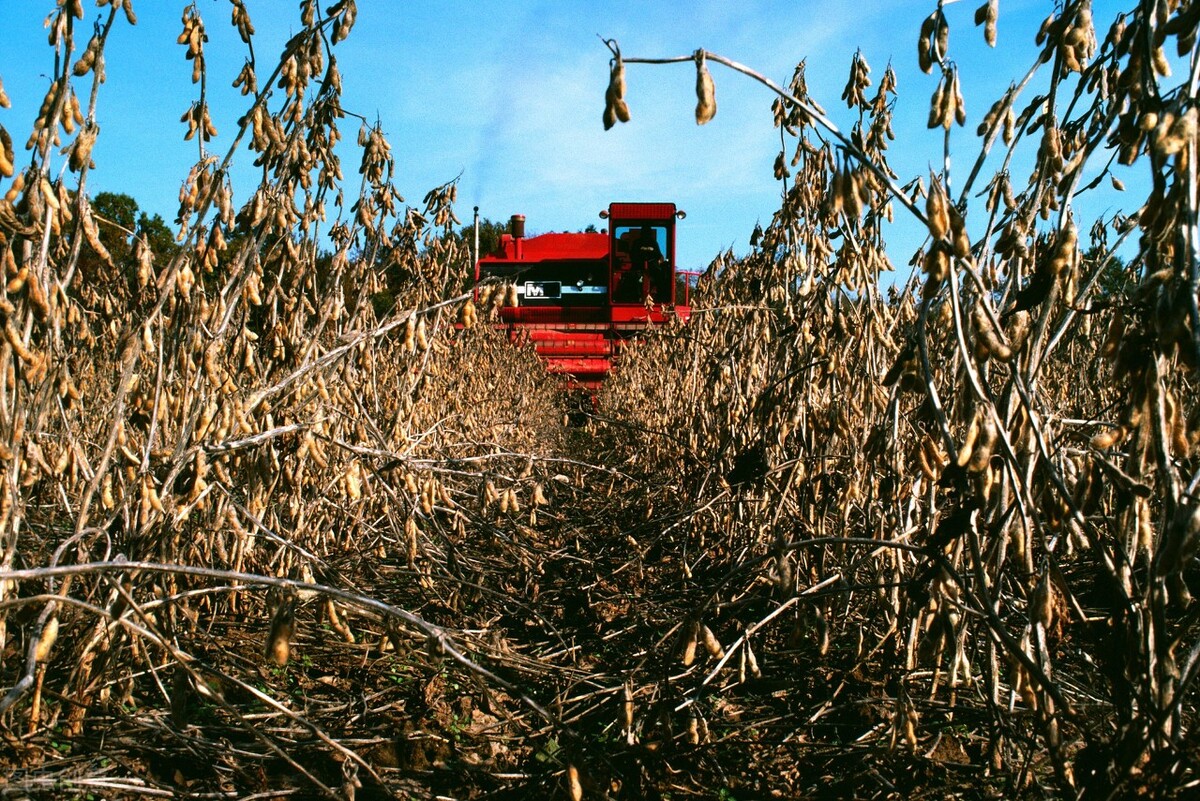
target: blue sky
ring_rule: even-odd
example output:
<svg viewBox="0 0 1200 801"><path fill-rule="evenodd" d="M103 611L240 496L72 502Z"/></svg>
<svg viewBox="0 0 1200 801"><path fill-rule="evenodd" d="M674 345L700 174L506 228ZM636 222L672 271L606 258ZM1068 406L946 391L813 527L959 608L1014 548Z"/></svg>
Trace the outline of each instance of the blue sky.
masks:
<svg viewBox="0 0 1200 801"><path fill-rule="evenodd" d="M937 5L933 0L774 2L601 2L584 0L520 3L460 2L412 3L358 0L358 21L348 40L334 48L343 77L345 108L381 122L396 157L399 189L416 205L428 189L461 174L458 215L466 222L475 203L492 220L523 212L532 233L600 225L597 212L613 200L672 200L689 213L678 232L680 265L700 269L727 246L743 254L755 222L767 222L778 206L780 189L771 172L779 141L769 110L773 96L756 82L713 64L719 113L704 127L694 125L694 67L629 65L627 98L634 119L607 132L600 125L609 54L596 34L618 39L626 56L676 56L702 47L746 64L785 85L800 58L807 58L809 91L845 130L852 120L840 98L854 50L862 49L876 82L890 59L898 73L899 95L891 164L904 181L941 162L942 132L925 129L928 102L938 80L916 68L916 40L921 21ZM97 110L101 130L88 189L128 192L147 210L174 219L179 185L197 156L196 142L184 142L180 117L197 93L177 37L183 3L137 0L138 26L118 22L110 39L105 83ZM951 54L960 66L968 108L968 125L953 134L964 174L978 147L974 129L991 102L1035 60L1034 32L1053 4L1031 0L1001 0L998 48L989 49L972 20L977 0L948 4ZM42 26L53 0L0 0L0 74L14 107L0 112L0 122L23 144L45 89L54 60ZM243 65L245 49L230 25L227 0L197 0L209 34L210 89L219 136L209 146L223 155L246 103L229 85ZM260 70L267 69L298 23L298 1L245 0L255 26ZM922 233L897 216L891 259L903 269ZM235 191L243 201L254 180L252 158L246 150L235 160ZM1121 4L1107 0L1094 3L1101 40ZM1126 199L1109 192L1088 210L1098 213ZM88 17L80 47L101 10L85 0ZM355 176L356 154L343 155L348 180ZM358 124L347 118L342 135L352 142Z"/></svg>

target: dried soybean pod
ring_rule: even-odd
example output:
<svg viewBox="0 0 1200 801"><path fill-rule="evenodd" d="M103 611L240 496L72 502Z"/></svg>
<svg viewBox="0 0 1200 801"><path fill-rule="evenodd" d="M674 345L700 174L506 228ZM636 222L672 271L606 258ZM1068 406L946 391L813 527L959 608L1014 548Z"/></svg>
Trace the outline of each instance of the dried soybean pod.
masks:
<svg viewBox="0 0 1200 801"><path fill-rule="evenodd" d="M977 413L972 419L963 443L956 458L956 464L960 467L964 467L971 461L980 430L979 417Z"/></svg>
<svg viewBox="0 0 1200 801"><path fill-rule="evenodd" d="M459 318L459 322L462 327L466 329L473 327L477 319L477 310L474 302L468 299L460 309Z"/></svg>
<svg viewBox="0 0 1200 801"><path fill-rule="evenodd" d="M8 178L14 174L15 168L15 156L11 137L4 127L0 125L0 177Z"/></svg>
<svg viewBox="0 0 1200 801"><path fill-rule="evenodd" d="M706 65L706 53L700 48L694 55L697 71L696 87L697 101L695 112L695 118L698 125L704 125L714 117L717 109L715 98L715 85Z"/></svg>
<svg viewBox="0 0 1200 801"><path fill-rule="evenodd" d="M718 659L722 659L725 655L724 649L720 642L710 628L706 625L701 625L701 634L704 645L706 649L713 658Z"/></svg>
<svg viewBox="0 0 1200 801"><path fill-rule="evenodd" d="M622 718L623 726L629 737L632 745L635 709L631 685L628 681L623 685L622 700Z"/></svg>
<svg viewBox="0 0 1200 801"><path fill-rule="evenodd" d="M933 59L932 47L936 24L936 12L923 20L918 41L918 65L922 72L928 74L932 71Z"/></svg>
<svg viewBox="0 0 1200 801"><path fill-rule="evenodd" d="M421 317L417 323L414 333L415 339L415 344L417 348L423 351L428 350L430 346L427 333L425 318Z"/></svg>
<svg viewBox="0 0 1200 801"><path fill-rule="evenodd" d="M1030 619L1049 630L1053 621L1053 591L1049 577L1045 576L1038 583L1033 592L1030 602Z"/></svg>
<svg viewBox="0 0 1200 801"><path fill-rule="evenodd" d="M969 259L971 255L971 241L965 226L965 221L955 205L947 203L950 219L950 230L954 255L960 259Z"/></svg>
<svg viewBox="0 0 1200 801"><path fill-rule="evenodd" d="M622 98L617 98L614 104L615 115L617 120L624 123L629 121L632 118L626 101Z"/></svg>
<svg viewBox="0 0 1200 801"><path fill-rule="evenodd" d="M414 353L416 349L416 342L415 338L416 324L415 313L410 313L405 323L401 345L404 350L409 353Z"/></svg>
<svg viewBox="0 0 1200 801"><path fill-rule="evenodd" d="M613 60L610 72L610 86L616 98L623 98L625 94L626 86L624 64L619 56Z"/></svg>
<svg viewBox="0 0 1200 801"><path fill-rule="evenodd" d="M965 125L966 120L965 101L962 94L960 81L958 70L954 69L952 73L951 88L953 104L953 117L955 122L961 126ZM944 126L949 128L949 116Z"/></svg>
<svg viewBox="0 0 1200 801"><path fill-rule="evenodd" d="M966 466L969 473L981 473L989 464L998 435L997 428L992 416L986 409L981 409L979 434L970 458Z"/></svg>
<svg viewBox="0 0 1200 801"><path fill-rule="evenodd" d="M930 234L936 240L942 240L950 230L951 222L949 210L949 202L939 176L931 173L931 184L926 199L926 212Z"/></svg>
<svg viewBox="0 0 1200 801"><path fill-rule="evenodd" d="M699 639L700 627L698 621L690 620L684 625L684 643L681 655L681 662L685 667L689 666L694 662Z"/></svg>
<svg viewBox="0 0 1200 801"><path fill-rule="evenodd" d="M998 17L998 0L987 0L987 2L976 10L974 20L977 26L981 24L985 26L985 41L991 47L995 47L996 39L996 25Z"/></svg>
<svg viewBox="0 0 1200 801"><path fill-rule="evenodd" d="M1093 436L1091 443L1092 447L1101 450L1106 450L1121 443L1129 433L1127 428L1123 425L1107 429Z"/></svg>
<svg viewBox="0 0 1200 801"><path fill-rule="evenodd" d="M978 336L990 355L1003 362L1012 360L1013 352L1000 338L992 326L981 303L973 309L973 318Z"/></svg>
<svg viewBox="0 0 1200 801"><path fill-rule="evenodd" d="M264 651L267 658L273 663L278 666L286 665L290 657L290 641L294 633L295 623L295 600L290 598L281 602L273 616Z"/></svg>
<svg viewBox="0 0 1200 801"><path fill-rule="evenodd" d="M610 81L605 94L606 103L603 120L605 130L611 129L617 121L628 122L630 118L629 110L624 98L625 88L626 88L623 62L620 57L619 51L616 51L610 67Z"/></svg>
<svg viewBox="0 0 1200 801"><path fill-rule="evenodd" d="M617 122L615 109L614 100L606 97L606 105L602 117L603 126L605 130L610 130Z"/></svg>
<svg viewBox="0 0 1200 801"><path fill-rule="evenodd" d="M938 127L942 125L948 89L945 75L943 74L931 98L929 113L927 123L927 127L931 129Z"/></svg>
<svg viewBox="0 0 1200 801"><path fill-rule="evenodd" d="M582 801L583 795L583 790L580 778L579 772L575 765L571 764L567 770L567 779L569 794L572 801Z"/></svg>
<svg viewBox="0 0 1200 801"><path fill-rule="evenodd" d="M57 639L59 631L59 621L57 615L52 615L46 623L43 628L35 649L35 660L38 662L45 662L49 657L51 651Z"/></svg>

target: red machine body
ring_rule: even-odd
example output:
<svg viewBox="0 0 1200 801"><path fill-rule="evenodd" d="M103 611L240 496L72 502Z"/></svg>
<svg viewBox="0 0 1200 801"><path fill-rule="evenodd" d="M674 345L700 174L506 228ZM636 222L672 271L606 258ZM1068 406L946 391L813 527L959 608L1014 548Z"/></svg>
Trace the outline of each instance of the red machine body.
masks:
<svg viewBox="0 0 1200 801"><path fill-rule="evenodd" d="M550 233L529 237L524 236L524 216L513 216L509 233L503 235L496 251L477 260L476 281L496 277L506 283L498 318L514 341L530 340L550 372L565 375L586 388L596 389L612 367L624 342L675 316L685 320L690 316L687 278L675 270L675 222L685 216L671 203L613 203L601 216L609 221L607 232Z"/></svg>

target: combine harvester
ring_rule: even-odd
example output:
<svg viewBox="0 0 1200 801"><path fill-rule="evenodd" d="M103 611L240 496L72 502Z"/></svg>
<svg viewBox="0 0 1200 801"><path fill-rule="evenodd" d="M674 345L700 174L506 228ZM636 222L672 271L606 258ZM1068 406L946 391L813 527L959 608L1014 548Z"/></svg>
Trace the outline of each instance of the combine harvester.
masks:
<svg viewBox="0 0 1200 801"><path fill-rule="evenodd" d="M671 203L613 203L599 215L609 223L607 232L549 233L526 238L524 215L514 215L496 251L476 260L475 282L493 278L502 281L489 293L476 289L476 301L483 307L497 308L499 322L514 343L531 342L551 373L567 377L572 385L594 392L611 369L623 345L650 328L662 325L675 316L686 321L690 315L688 274L675 271L675 223L686 216ZM478 250L478 211L476 207L476 254Z"/></svg>

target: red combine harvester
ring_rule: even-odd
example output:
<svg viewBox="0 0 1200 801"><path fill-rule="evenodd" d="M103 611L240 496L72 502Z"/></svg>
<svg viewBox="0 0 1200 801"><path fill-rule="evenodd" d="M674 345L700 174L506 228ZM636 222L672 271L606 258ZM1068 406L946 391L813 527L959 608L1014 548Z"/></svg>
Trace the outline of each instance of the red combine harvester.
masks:
<svg viewBox="0 0 1200 801"><path fill-rule="evenodd" d="M624 342L674 316L686 320L690 314L687 279L675 268L675 221L686 216L671 203L613 203L600 216L608 221L608 232L550 233L526 238L524 231L525 216L515 214L496 251L476 261L476 282L495 277L503 282L499 318L513 342L530 341L550 372L567 376L577 385L594 391L612 367Z"/></svg>

